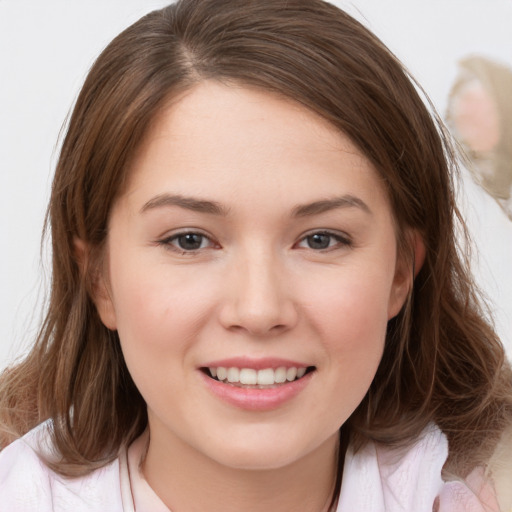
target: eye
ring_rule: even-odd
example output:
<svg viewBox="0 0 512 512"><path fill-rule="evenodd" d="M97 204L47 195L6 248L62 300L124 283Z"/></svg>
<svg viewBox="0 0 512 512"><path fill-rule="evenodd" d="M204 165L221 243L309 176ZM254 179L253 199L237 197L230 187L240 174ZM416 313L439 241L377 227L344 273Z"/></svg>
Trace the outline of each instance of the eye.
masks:
<svg viewBox="0 0 512 512"><path fill-rule="evenodd" d="M215 245L213 241L204 234L197 232L181 232L166 238L159 242L160 244L177 251L182 252L192 252L211 247Z"/></svg>
<svg viewBox="0 0 512 512"><path fill-rule="evenodd" d="M334 248L338 246L351 246L352 244L351 240L346 236L325 231L317 232L309 234L300 240L297 246L301 248L306 248L316 250L326 250Z"/></svg>

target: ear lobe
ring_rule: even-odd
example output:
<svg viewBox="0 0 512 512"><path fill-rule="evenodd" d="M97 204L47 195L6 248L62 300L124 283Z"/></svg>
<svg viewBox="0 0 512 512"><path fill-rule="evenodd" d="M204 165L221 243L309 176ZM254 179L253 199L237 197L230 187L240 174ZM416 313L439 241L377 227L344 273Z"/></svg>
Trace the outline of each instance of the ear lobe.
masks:
<svg viewBox="0 0 512 512"><path fill-rule="evenodd" d="M82 278L85 282L89 294L96 307L98 313L102 322L109 330L117 330L115 310L108 284L105 278L105 273L102 269L98 261L92 261L94 260L90 246L84 241L75 237L74 242L74 253Z"/></svg>
<svg viewBox="0 0 512 512"><path fill-rule="evenodd" d="M412 273L409 266L403 262L397 262L397 266L388 303L388 320L396 316L402 308L407 298L412 286Z"/></svg>
<svg viewBox="0 0 512 512"><path fill-rule="evenodd" d="M91 296L101 320L105 327L111 330L116 330L117 326L115 310L113 302L111 297L110 290L105 281L103 275L99 275L94 280L92 284L92 291Z"/></svg>
<svg viewBox="0 0 512 512"><path fill-rule="evenodd" d="M414 279L422 268L425 259L426 251L425 245L423 239L417 231L412 230L407 235L410 239L410 246L413 252L412 257L412 269L410 265L410 260L406 254L398 255L394 278L392 286L388 308L388 319L391 319L399 313L407 299L412 288Z"/></svg>

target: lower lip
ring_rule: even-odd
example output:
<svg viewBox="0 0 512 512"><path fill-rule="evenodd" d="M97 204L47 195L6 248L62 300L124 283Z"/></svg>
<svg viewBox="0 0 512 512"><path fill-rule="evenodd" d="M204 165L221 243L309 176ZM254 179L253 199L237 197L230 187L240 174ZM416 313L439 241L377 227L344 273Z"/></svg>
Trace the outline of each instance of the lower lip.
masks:
<svg viewBox="0 0 512 512"><path fill-rule="evenodd" d="M263 411L275 409L281 406L292 399L302 391L310 383L313 372L308 373L303 377L295 381L284 383L272 388L264 388L264 389L245 387L239 387L226 383L211 378L201 371L202 377L206 385L211 392L224 401L238 408L253 411Z"/></svg>

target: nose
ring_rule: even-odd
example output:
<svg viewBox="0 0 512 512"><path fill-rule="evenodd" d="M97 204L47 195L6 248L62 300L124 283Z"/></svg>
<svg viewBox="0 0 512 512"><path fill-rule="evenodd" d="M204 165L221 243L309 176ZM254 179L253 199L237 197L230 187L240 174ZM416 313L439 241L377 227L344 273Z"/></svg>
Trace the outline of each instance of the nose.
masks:
<svg viewBox="0 0 512 512"><path fill-rule="evenodd" d="M229 282L226 287L228 292L221 309L220 316L221 322L226 329L244 331L254 336L265 336L274 335L290 329L297 323L298 315L296 304L292 296L292 291L284 270L272 255L266 253L242 257L230 267Z"/></svg>

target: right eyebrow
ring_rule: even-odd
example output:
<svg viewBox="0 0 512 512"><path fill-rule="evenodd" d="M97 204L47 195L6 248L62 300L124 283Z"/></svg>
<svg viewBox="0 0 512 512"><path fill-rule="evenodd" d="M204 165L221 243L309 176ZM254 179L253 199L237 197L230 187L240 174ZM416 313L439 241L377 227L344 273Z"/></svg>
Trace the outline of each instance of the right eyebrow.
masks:
<svg viewBox="0 0 512 512"><path fill-rule="evenodd" d="M349 194L345 194L345 195L328 199L317 201L303 205L299 205L294 208L293 213L293 217L303 217L316 215L340 208L357 208L370 215L373 214L370 208L363 200L356 196Z"/></svg>
<svg viewBox="0 0 512 512"><path fill-rule="evenodd" d="M188 196L167 194L165 193L154 197L144 204L140 211L142 213L158 208L176 206L197 212L222 216L227 216L229 211L229 210L217 202Z"/></svg>

